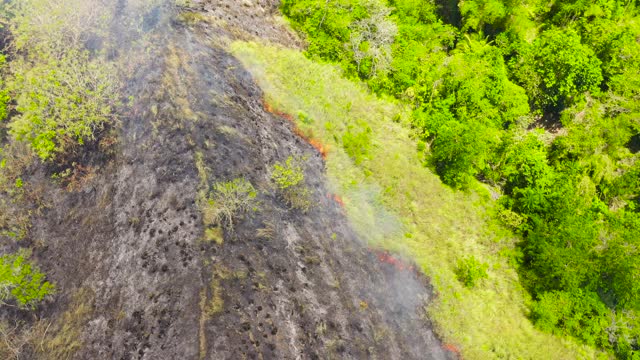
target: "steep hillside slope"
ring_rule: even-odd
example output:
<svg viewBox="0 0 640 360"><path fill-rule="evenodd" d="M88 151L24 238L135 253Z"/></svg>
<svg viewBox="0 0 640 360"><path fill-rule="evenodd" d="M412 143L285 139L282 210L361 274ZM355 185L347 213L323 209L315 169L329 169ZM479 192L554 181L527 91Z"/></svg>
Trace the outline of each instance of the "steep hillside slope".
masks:
<svg viewBox="0 0 640 360"><path fill-rule="evenodd" d="M279 111L289 113L301 132L327 149L326 164L330 186L341 198L348 216L356 231L370 243L400 252L415 260L417 264L431 279L438 296L428 307L430 317L448 346L455 345L467 359L544 359L607 358L606 354L598 353L587 347L536 329L527 316L530 299L520 284L511 256L519 238L492 219L496 204L485 187L465 192L453 191L441 182L434 173L424 166L424 158L418 151L413 128L408 124L410 111L400 102L371 94L362 84L345 79L335 66L315 62L305 57L300 51L252 42L234 42L229 48L251 72L264 91L270 106ZM460 269L470 259L486 264L486 278L477 278L470 287Z"/></svg>
<svg viewBox="0 0 640 360"><path fill-rule="evenodd" d="M117 51L112 55L128 63L125 95L131 104L120 108L119 125L112 130L117 142L106 149L88 144L75 160L78 177L67 182L53 181L50 176L60 169L36 161L21 178L38 192L40 207L24 199L20 206L33 209L30 228L22 241L2 237L5 251L31 246L34 260L56 285L58 293L33 314L10 307L0 307L0 318L24 335L37 334L20 348L22 358L123 359L229 359L252 358L277 359L317 358L442 359L455 357L440 346L423 311L431 296L429 280L415 272L382 260L390 256L372 251L360 241L347 220L341 206L325 184L323 160L319 151L296 134L290 122L265 110L262 93L243 66L223 49L228 40L256 36L295 46L295 38L270 17L276 6L268 1L193 2L190 9L160 2L136 14L138 2L119 1L110 29ZM211 227L206 218L206 195L219 184L242 178L256 189L256 200L246 213L234 214L233 227ZM312 206L307 212L291 208L271 181L274 165L291 157L301 159ZM142 17L140 38L130 34L129 20Z"/></svg>

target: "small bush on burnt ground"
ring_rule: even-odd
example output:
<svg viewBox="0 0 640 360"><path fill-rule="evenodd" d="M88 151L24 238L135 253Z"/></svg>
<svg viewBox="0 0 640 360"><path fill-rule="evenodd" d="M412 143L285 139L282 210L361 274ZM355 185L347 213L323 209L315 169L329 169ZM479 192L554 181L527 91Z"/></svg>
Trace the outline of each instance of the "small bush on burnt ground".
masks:
<svg viewBox="0 0 640 360"><path fill-rule="evenodd" d="M203 217L206 225L218 225L226 227L228 230L233 231L235 221L239 215L253 209L256 204L257 191L251 183L243 178L238 178L228 182L221 182L214 184L213 189L207 196L207 203L203 210Z"/></svg>
<svg viewBox="0 0 640 360"><path fill-rule="evenodd" d="M311 207L311 191L305 183L305 177L303 165L304 158L299 158L290 156L283 162L278 162L274 165L272 170L271 179L275 185L279 193L288 205L292 208L307 212Z"/></svg>

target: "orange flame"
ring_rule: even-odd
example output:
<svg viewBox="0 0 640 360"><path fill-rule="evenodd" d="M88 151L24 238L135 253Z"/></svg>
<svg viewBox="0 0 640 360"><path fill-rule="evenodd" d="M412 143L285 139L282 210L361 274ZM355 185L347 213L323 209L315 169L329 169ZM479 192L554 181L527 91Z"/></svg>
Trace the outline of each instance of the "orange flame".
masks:
<svg viewBox="0 0 640 360"><path fill-rule="evenodd" d="M321 154L322 158L326 160L328 153L328 146L321 144L318 140L314 139L311 139L307 141Z"/></svg>
<svg viewBox="0 0 640 360"><path fill-rule="evenodd" d="M327 193L326 196L327 198L332 200L338 204L339 206L344 208L345 204L343 200L339 195L335 194Z"/></svg>
<svg viewBox="0 0 640 360"><path fill-rule="evenodd" d="M415 265L409 264L405 261L401 259L396 257L388 251L379 249L369 248L369 251L376 255L377 259L382 263L389 264L393 266L396 270L401 271L409 271L414 273L420 275L420 271ZM442 345L443 350L453 353L457 359L462 360L464 359L459 348L455 345L450 343L446 343ZM437 297L440 296L438 292L434 290L433 296Z"/></svg>
<svg viewBox="0 0 640 360"><path fill-rule="evenodd" d="M322 158L326 160L328 152L328 146L324 145L318 140L313 138L313 134L305 134L297 125L292 115L279 111L275 109L264 99L262 99L263 106L266 111L273 114L281 117L291 122L293 126L293 130L295 134L303 139L307 142L319 152Z"/></svg>
<svg viewBox="0 0 640 360"><path fill-rule="evenodd" d="M265 99L262 99L262 103L265 110L266 111L270 113L274 113L274 111L272 107L269 103L267 103Z"/></svg>
<svg viewBox="0 0 640 360"><path fill-rule="evenodd" d="M459 348L453 344L449 343L447 343L442 346L444 350L451 352L458 356L458 358L462 360L461 352Z"/></svg>
<svg viewBox="0 0 640 360"><path fill-rule="evenodd" d="M393 266L399 271L404 271L417 272L415 265L408 264L404 261L394 256L387 251L373 250L377 257L380 262L389 264Z"/></svg>

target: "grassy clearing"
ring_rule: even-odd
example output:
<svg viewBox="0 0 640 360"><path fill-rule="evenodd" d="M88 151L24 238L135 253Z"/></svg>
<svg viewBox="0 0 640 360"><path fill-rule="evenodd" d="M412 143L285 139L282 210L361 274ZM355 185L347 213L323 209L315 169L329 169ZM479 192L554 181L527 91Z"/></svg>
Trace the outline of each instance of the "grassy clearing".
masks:
<svg viewBox="0 0 640 360"><path fill-rule="evenodd" d="M518 359L562 359L606 357L592 349L536 330L527 318L529 299L521 287L509 256L516 240L513 236L492 222L490 215L494 208L488 192L480 184L467 193L455 192L441 183L437 176L423 166L408 124L408 109L389 99L378 99L359 84L343 79L335 66L311 62L297 51L253 43L237 42L230 46L231 51L253 75L266 94L266 101L277 110L294 115L301 131L330 149L327 158L327 171L332 190L342 197L347 213L355 227L370 243L399 252L415 260L432 280L440 297L428 309L445 341L456 345L467 359L513 358ZM455 277L458 261L470 256L489 265L488 278L470 290Z"/></svg>

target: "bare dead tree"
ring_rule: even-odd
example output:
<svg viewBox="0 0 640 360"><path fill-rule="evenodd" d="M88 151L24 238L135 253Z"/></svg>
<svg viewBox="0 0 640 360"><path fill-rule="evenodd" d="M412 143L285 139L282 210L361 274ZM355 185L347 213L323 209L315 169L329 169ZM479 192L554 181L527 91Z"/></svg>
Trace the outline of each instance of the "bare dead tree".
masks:
<svg viewBox="0 0 640 360"><path fill-rule="evenodd" d="M368 76L373 77L380 73L384 73L390 69L392 60L392 55L391 46L397 33L397 27L395 23L388 18L392 9L385 6L377 0L366 0L365 4L370 15L369 17L353 22L350 26L350 41L346 45L353 54L354 59L360 72L362 62L366 59L371 59L371 69Z"/></svg>

